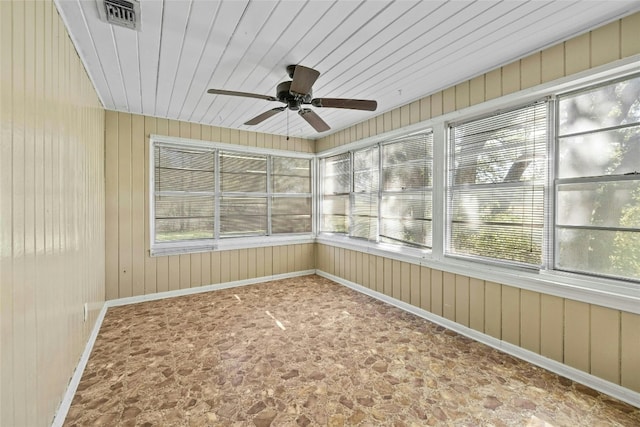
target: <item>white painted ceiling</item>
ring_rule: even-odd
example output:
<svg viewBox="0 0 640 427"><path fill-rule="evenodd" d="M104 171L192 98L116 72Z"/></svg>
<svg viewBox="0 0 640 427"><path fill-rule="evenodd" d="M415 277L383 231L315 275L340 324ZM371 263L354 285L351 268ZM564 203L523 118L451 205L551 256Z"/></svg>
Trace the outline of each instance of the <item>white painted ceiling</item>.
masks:
<svg viewBox="0 0 640 427"><path fill-rule="evenodd" d="M105 108L166 118L285 135L287 131L286 113L281 113L256 126L245 126L244 122L265 111L283 105L278 102L207 94L208 88L242 91L274 96L277 83L289 79L284 68L290 64L301 64L321 72L313 88L314 97L340 97L378 100L378 111L370 112L323 108L315 111L331 126L332 130L319 135L297 114L289 113L289 135L316 138L344 128L457 83L589 29L640 9L640 1L365 1L291 0L281 1L141 0L141 32L115 26L99 21L96 0L56 0L72 38L87 68Z"/></svg>

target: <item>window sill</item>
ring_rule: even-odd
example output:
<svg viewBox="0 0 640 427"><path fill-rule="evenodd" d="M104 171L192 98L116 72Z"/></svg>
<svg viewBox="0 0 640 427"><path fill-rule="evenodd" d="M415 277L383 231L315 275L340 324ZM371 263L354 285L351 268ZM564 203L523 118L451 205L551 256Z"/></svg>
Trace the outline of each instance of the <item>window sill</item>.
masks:
<svg viewBox="0 0 640 427"><path fill-rule="evenodd" d="M636 283L551 270L535 270L511 268L503 266L448 257L438 257L428 250L395 247L391 249L384 245L363 241L354 241L348 237L329 235L319 235L315 242L346 249L355 250L443 271L498 283L518 288L592 304L633 313L640 314L640 285Z"/></svg>
<svg viewBox="0 0 640 427"><path fill-rule="evenodd" d="M301 244L314 243L314 236L310 234L296 234L292 235L252 236L250 237L233 237L221 239L217 241L209 241L198 243L185 244L185 242L155 245L149 252L151 257L167 256L174 255L220 251L262 247L279 246L295 244Z"/></svg>

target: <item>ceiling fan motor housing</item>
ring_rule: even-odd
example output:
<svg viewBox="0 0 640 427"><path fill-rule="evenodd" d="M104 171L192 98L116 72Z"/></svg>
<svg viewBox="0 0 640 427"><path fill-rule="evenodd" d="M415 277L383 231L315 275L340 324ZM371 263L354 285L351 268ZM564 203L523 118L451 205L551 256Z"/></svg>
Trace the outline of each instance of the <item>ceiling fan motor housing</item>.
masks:
<svg viewBox="0 0 640 427"><path fill-rule="evenodd" d="M307 104L311 103L312 97L312 91L301 97L290 92L290 88L292 81L286 81L278 84L276 98L280 101L287 104L288 108L292 110L299 110L301 104Z"/></svg>

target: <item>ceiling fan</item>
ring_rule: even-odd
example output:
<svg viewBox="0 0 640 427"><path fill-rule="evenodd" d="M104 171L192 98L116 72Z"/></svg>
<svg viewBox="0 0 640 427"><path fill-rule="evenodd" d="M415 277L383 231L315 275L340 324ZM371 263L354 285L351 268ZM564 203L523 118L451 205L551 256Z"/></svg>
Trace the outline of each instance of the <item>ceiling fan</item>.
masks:
<svg viewBox="0 0 640 427"><path fill-rule="evenodd" d="M304 104L320 108L338 108L371 111L375 111L377 107L377 100L368 100L337 98L312 98L312 86L320 75L319 71L300 65L289 65L286 69L289 76L292 80L278 84L275 97L264 95L244 92L215 89L210 89L206 92L212 94L247 97L261 99L269 101L278 101L287 105L269 110L247 121L244 125L256 125L288 108L295 111L318 132L330 130L330 126L310 108L303 108Z"/></svg>

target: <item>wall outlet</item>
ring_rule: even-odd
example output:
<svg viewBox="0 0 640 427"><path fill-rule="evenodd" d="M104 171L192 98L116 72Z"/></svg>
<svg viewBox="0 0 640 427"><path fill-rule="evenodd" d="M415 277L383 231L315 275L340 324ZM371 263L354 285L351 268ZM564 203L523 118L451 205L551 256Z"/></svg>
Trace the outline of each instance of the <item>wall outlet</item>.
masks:
<svg viewBox="0 0 640 427"><path fill-rule="evenodd" d="M83 320L85 323L88 319L88 303L84 303L83 316Z"/></svg>

